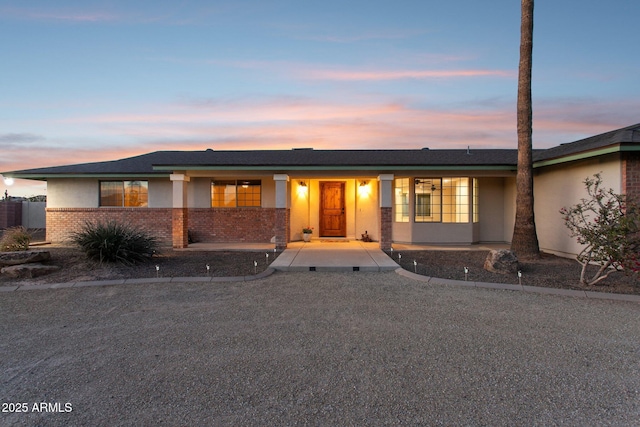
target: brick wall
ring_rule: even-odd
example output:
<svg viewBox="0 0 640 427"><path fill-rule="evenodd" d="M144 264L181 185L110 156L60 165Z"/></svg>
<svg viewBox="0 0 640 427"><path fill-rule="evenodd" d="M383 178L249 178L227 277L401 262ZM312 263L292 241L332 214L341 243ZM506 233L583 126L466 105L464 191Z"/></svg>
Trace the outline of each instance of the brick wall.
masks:
<svg viewBox="0 0 640 427"><path fill-rule="evenodd" d="M640 156L636 153L628 153L623 157L622 168L622 190L628 197L633 198L637 201L640 201Z"/></svg>
<svg viewBox="0 0 640 427"><path fill-rule="evenodd" d="M172 236L173 248L188 248L188 226L189 210L186 208L172 208Z"/></svg>
<svg viewBox="0 0 640 427"><path fill-rule="evenodd" d="M189 209L189 231L196 242L270 242L275 235L276 213L276 208L248 208L211 208Z"/></svg>
<svg viewBox="0 0 640 427"><path fill-rule="evenodd" d="M231 209L217 208L185 209L182 216L176 216L176 210L170 208L49 208L46 210L47 240L54 242L66 242L71 231L79 230L86 221L92 222L113 220L141 228L157 238L163 246L187 246L181 244L187 237L173 227L174 223L181 224L186 220L189 232L196 242L269 242L276 234L276 208L237 208ZM284 209L285 240L289 242L289 209ZM174 231L178 232L175 236Z"/></svg>
<svg viewBox="0 0 640 427"><path fill-rule="evenodd" d="M68 241L70 232L79 230L87 222L106 222L112 219L144 230L156 238L162 246L172 246L172 208L50 208L46 208L46 235L47 240L58 243Z"/></svg>
<svg viewBox="0 0 640 427"><path fill-rule="evenodd" d="M287 244L290 240L290 209L282 208L276 208L275 212L274 231L276 239L275 245L277 250L283 250L287 248Z"/></svg>
<svg viewBox="0 0 640 427"><path fill-rule="evenodd" d="M0 201L0 229L4 229L16 226L22 225L22 201L17 202L5 200Z"/></svg>
<svg viewBox="0 0 640 427"><path fill-rule="evenodd" d="M380 248L383 250L389 250L392 245L392 207L380 207Z"/></svg>

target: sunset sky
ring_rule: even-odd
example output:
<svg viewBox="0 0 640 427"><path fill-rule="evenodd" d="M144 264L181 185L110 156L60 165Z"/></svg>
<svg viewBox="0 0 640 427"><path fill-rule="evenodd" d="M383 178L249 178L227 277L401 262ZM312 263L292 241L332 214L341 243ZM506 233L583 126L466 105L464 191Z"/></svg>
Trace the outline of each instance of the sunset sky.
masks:
<svg viewBox="0 0 640 427"><path fill-rule="evenodd" d="M520 2L516 0L324 1L249 0L219 1L66 1L0 0L0 171L115 159L164 149L288 149L301 146L319 149L362 148L516 148L516 101L519 48ZM640 2L629 0L537 0L535 8L533 79L534 148L545 148L640 122L640 63L637 18L640 14ZM15 196L45 194L46 183L19 181L9 188L0 180L0 191Z"/></svg>

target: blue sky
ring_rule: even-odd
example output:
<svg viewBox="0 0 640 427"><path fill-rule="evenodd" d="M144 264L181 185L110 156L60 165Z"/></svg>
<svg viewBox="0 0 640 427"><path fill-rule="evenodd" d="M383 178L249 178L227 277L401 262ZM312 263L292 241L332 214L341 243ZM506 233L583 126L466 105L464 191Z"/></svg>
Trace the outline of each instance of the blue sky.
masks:
<svg viewBox="0 0 640 427"><path fill-rule="evenodd" d="M0 171L113 159L164 149L287 149L295 147L334 148L483 148L516 146L515 109L519 44L520 2L514 0L388 1L92 1L0 1L0 82ZM533 79L534 148L543 148L640 122L640 62L635 21L640 14L640 2L616 0L602 1L537 1L535 11ZM46 184L20 181L8 189L11 195L43 194Z"/></svg>

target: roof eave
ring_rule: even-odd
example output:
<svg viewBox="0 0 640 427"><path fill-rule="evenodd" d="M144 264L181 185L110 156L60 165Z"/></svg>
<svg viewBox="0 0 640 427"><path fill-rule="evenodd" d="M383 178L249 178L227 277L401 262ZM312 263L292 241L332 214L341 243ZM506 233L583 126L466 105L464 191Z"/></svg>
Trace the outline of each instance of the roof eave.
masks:
<svg viewBox="0 0 640 427"><path fill-rule="evenodd" d="M285 170L298 171L351 171L355 170L362 171L392 171L396 170L400 171L411 170L497 170L501 171L508 170L515 170L516 165L405 165L401 166L383 165L358 165L360 166L346 165L323 166L311 165L302 166L296 165L257 165L253 166L241 165L170 165L164 166L154 166L155 170L169 171L180 170L221 171L281 171Z"/></svg>
<svg viewBox="0 0 640 427"><path fill-rule="evenodd" d="M3 174L2 176L20 179L26 179L44 181L54 178L107 178L111 179L114 178L118 179L127 178L148 178L169 177L170 174L166 173L112 173L114 174L104 173L100 174L94 173L79 173L75 174L71 173L55 174L50 174L14 173L8 172Z"/></svg>
<svg viewBox="0 0 640 427"><path fill-rule="evenodd" d="M534 162L532 167L537 168L587 159L604 155L623 152L640 152L640 145L635 145L617 144L589 151L579 152L574 154L557 157Z"/></svg>

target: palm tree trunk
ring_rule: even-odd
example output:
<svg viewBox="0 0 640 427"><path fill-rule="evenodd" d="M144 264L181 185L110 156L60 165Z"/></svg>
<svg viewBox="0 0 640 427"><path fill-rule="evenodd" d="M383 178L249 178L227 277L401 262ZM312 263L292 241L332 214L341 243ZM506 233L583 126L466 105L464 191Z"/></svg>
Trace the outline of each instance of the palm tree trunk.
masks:
<svg viewBox="0 0 640 427"><path fill-rule="evenodd" d="M521 32L517 108L518 159L516 183L516 214L511 248L519 258L533 258L539 256L539 248L535 224L534 207L533 179L532 138L532 102L531 91L532 69L533 33L533 20L534 0L521 0Z"/></svg>

